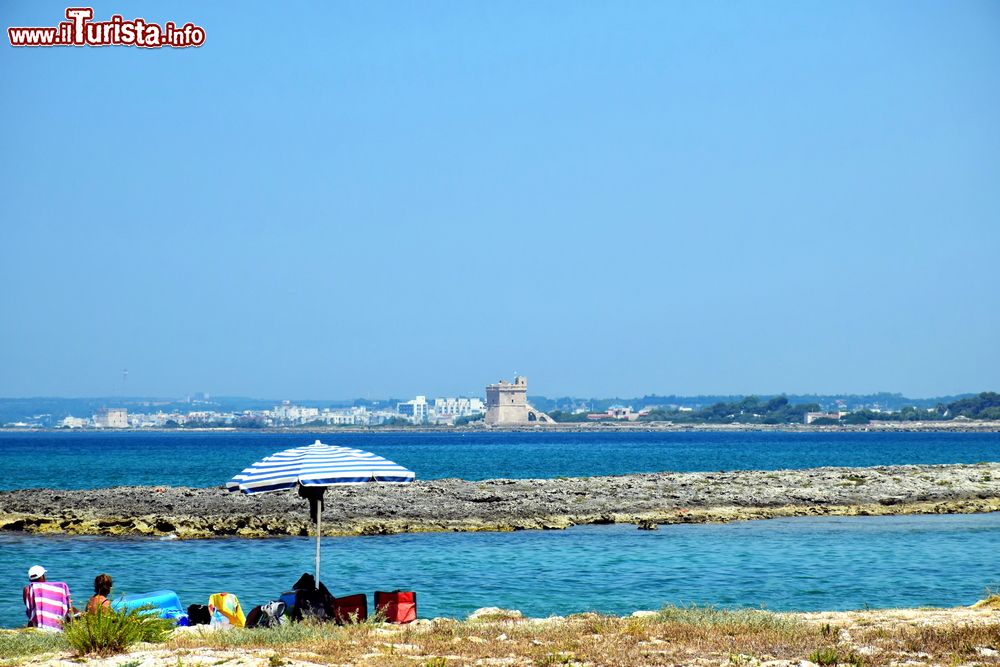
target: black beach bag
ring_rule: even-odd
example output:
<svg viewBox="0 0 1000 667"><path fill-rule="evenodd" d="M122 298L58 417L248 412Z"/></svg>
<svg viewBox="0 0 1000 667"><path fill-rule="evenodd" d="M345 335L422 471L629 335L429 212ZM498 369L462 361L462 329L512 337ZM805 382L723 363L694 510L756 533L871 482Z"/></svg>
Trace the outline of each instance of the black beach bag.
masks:
<svg viewBox="0 0 1000 667"><path fill-rule="evenodd" d="M210 615L208 605L191 604L187 610L189 625L206 625L210 624L211 617Z"/></svg>
<svg viewBox="0 0 1000 667"><path fill-rule="evenodd" d="M294 595L294 605L290 615L291 621L299 621L305 618L312 618L318 620L330 620L334 618L334 598L322 582L316 588L315 579L311 574L306 573L293 585Z"/></svg>

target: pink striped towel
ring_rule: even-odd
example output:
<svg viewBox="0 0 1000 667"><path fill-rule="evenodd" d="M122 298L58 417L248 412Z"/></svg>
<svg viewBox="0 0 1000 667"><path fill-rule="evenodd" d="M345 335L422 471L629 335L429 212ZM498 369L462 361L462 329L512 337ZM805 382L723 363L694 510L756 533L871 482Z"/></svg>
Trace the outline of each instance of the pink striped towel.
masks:
<svg viewBox="0 0 1000 667"><path fill-rule="evenodd" d="M70 591L66 583L60 582L34 582L24 587L23 596L29 626L49 630L62 630L63 622L71 607Z"/></svg>

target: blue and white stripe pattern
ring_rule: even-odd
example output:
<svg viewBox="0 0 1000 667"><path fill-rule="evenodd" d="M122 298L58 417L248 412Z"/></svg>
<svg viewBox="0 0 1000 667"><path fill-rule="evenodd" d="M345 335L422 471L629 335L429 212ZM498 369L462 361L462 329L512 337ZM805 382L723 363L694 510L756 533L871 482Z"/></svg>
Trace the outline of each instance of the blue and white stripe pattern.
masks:
<svg viewBox="0 0 1000 667"><path fill-rule="evenodd" d="M290 489L299 484L306 486L329 486L339 484L360 484L370 482L397 483L408 483L414 481L415 473L378 455L358 449L328 445L316 440L312 445L285 450L267 457L247 468L227 483L227 490L251 494Z"/></svg>

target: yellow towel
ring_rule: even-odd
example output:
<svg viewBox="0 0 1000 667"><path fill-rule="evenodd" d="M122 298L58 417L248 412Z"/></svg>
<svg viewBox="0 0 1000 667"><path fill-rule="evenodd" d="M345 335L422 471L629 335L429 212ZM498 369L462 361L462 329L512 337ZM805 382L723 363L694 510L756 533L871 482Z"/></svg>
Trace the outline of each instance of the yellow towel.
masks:
<svg viewBox="0 0 1000 667"><path fill-rule="evenodd" d="M227 618L232 626L241 628L245 626L245 616L237 596L234 594L224 592L211 595L209 599L210 614L217 610Z"/></svg>

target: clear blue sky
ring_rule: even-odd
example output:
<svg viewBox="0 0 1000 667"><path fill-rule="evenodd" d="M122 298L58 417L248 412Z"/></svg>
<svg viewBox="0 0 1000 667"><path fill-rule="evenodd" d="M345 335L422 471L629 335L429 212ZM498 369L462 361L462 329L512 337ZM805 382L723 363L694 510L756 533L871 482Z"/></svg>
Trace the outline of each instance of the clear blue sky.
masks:
<svg viewBox="0 0 1000 667"><path fill-rule="evenodd" d="M528 375L531 393L585 395L901 391L914 397L999 388L1000 349L1000 3L994 2L454 2L305 3L96 2L95 16L198 23L208 32L201 49L67 48L0 49L0 396L103 395L122 391L121 370L129 368L128 394L180 395L192 392L302 398L471 393L515 371ZM0 1L3 25L56 25L66 3Z"/></svg>

